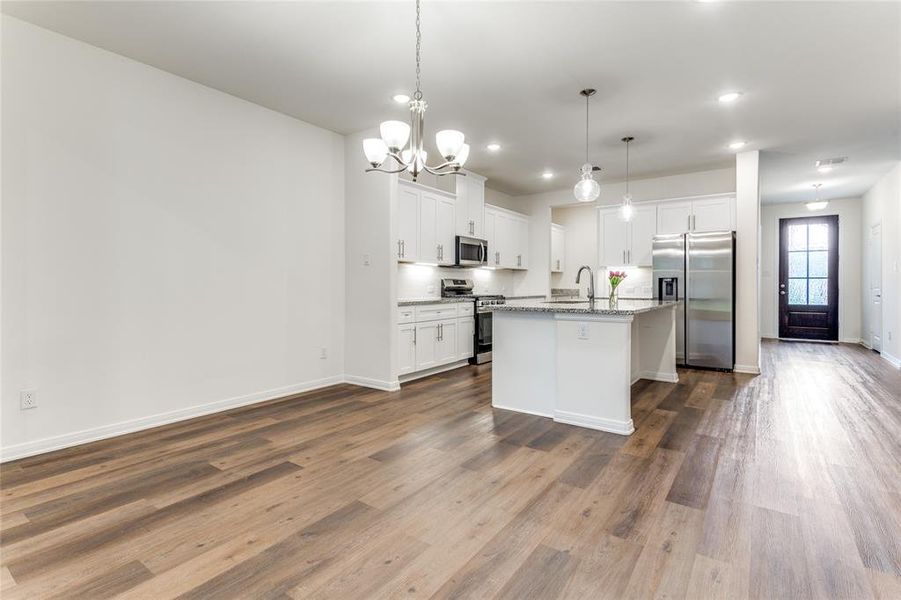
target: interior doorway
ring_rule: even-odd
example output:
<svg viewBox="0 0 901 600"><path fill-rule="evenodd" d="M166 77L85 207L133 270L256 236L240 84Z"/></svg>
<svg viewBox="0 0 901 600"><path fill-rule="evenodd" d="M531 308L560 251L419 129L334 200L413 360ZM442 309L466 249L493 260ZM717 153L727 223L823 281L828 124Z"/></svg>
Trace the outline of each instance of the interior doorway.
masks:
<svg viewBox="0 0 901 600"><path fill-rule="evenodd" d="M780 257L779 262L779 337L789 339L837 341L839 320L838 311L838 215L780 219L779 236Z"/></svg>

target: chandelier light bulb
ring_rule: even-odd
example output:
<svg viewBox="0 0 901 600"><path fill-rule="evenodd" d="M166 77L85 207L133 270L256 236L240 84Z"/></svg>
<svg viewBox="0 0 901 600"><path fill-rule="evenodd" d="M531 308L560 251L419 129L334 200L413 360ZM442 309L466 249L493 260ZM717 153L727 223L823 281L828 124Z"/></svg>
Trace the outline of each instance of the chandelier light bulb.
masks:
<svg viewBox="0 0 901 600"><path fill-rule="evenodd" d="M364 152L369 163L375 168L381 165L387 157L388 153L388 147L382 139L378 138L368 138L363 140L363 144Z"/></svg>
<svg viewBox="0 0 901 600"><path fill-rule="evenodd" d="M441 155L448 161L452 161L459 153L465 141L465 136L461 131L449 130L442 130L436 133L436 145Z"/></svg>

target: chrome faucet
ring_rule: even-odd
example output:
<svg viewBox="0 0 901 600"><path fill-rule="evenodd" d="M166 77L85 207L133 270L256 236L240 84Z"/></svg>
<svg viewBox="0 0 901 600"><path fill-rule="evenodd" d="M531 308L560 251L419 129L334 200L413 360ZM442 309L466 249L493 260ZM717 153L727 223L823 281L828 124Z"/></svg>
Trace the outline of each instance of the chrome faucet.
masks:
<svg viewBox="0 0 901 600"><path fill-rule="evenodd" d="M585 270L588 270L589 275L589 279L588 290L587 292L589 301L593 302L595 298L594 277L591 267L584 265L579 268L575 282L577 284L581 283L580 282L581 273Z"/></svg>

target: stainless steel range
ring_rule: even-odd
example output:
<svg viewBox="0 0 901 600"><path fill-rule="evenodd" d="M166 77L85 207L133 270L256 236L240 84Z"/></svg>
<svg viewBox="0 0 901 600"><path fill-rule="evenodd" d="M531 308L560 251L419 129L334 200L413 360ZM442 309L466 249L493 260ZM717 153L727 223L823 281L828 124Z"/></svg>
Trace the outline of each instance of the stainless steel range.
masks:
<svg viewBox="0 0 901 600"><path fill-rule="evenodd" d="M473 343L474 347L473 357L468 360L472 364L481 364L492 361L492 314L487 307L505 303L505 297L501 295L481 295L472 293L473 287L473 280L459 279L441 279L441 297L459 297L472 298L475 305L475 322Z"/></svg>

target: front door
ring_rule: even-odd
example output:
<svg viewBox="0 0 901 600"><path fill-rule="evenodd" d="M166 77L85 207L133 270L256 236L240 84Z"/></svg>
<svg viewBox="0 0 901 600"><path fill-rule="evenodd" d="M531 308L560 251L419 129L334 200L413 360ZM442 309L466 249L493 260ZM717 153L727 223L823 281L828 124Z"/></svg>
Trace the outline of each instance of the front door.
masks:
<svg viewBox="0 0 901 600"><path fill-rule="evenodd" d="M779 338L838 341L838 215L817 217L780 219L779 310Z"/></svg>

